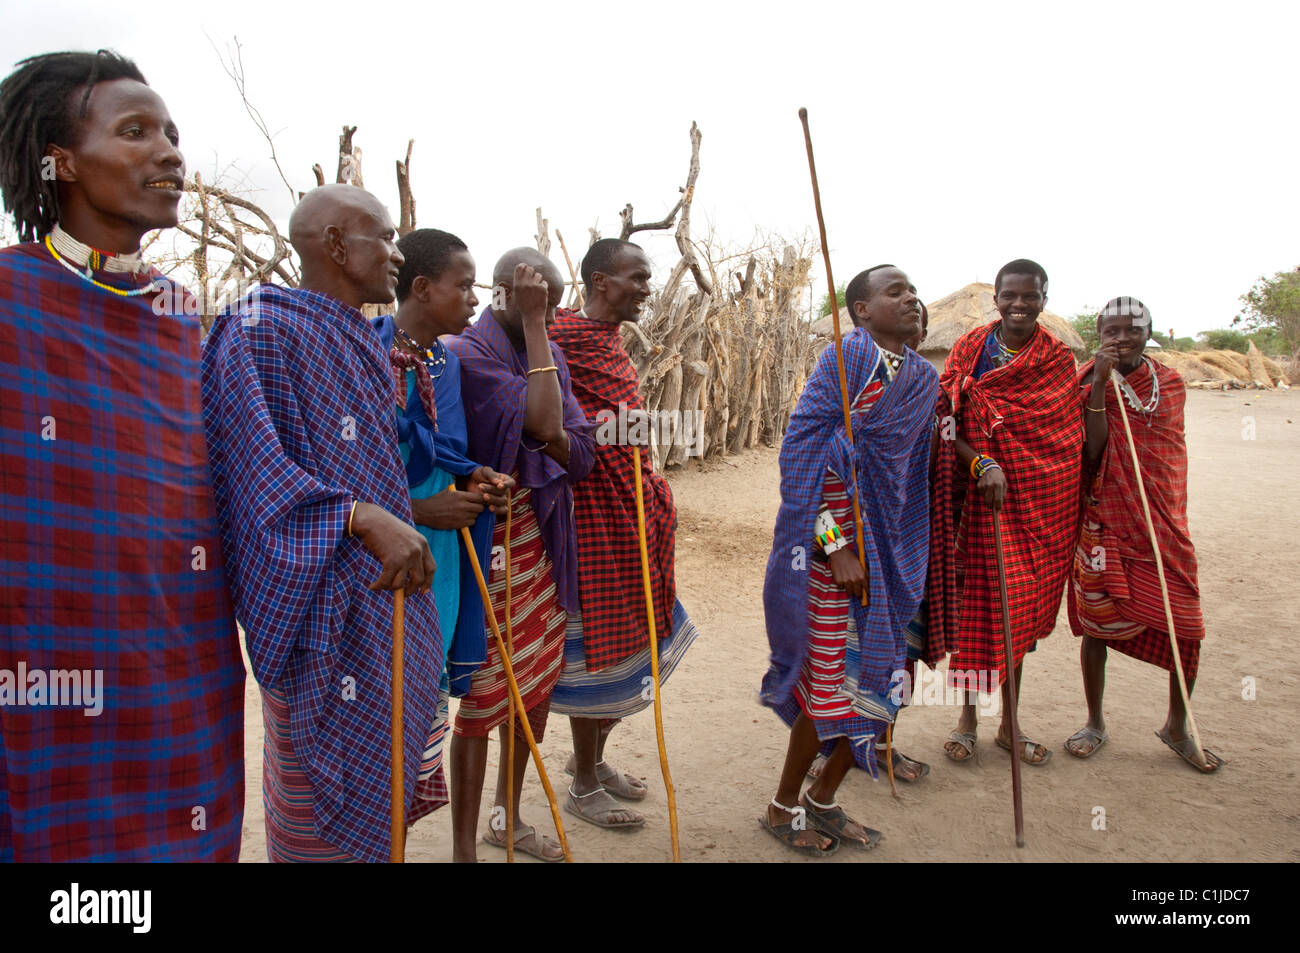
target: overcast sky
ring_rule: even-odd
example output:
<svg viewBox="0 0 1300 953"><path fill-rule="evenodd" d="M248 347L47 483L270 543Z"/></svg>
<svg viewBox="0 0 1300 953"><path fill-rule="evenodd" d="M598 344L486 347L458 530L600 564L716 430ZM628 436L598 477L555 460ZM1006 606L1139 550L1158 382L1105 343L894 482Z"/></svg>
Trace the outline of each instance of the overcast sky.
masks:
<svg viewBox="0 0 1300 953"><path fill-rule="evenodd" d="M1049 308L1067 316L1121 294L1137 295L1153 310L1156 328L1187 335L1229 323L1256 277L1300 265L1299 128L1294 121L1300 5L1289 3L889 3L552 3L437 4L221 2L154 9L116 4L1 1L0 65L56 49L110 47L136 60L177 121L189 167L247 192L281 218L290 200L213 47L242 43L249 93L274 132L280 160L296 189L307 189L315 161L333 177L341 124L356 124L366 184L397 212L393 164L414 137L412 176L420 225L448 229L467 241L485 281L497 254L532 241L539 204L577 257L592 223L616 237L619 211L630 200L640 220L662 218L685 179L692 119L704 133L692 231L744 244L758 228L797 238L816 226L797 108L809 107L836 280L883 260L904 267L929 302L973 280L991 281L1001 263L1021 255L1039 260L1051 276ZM662 276L677 258L670 236L644 239ZM823 266L816 261L817 293L824 292Z"/></svg>

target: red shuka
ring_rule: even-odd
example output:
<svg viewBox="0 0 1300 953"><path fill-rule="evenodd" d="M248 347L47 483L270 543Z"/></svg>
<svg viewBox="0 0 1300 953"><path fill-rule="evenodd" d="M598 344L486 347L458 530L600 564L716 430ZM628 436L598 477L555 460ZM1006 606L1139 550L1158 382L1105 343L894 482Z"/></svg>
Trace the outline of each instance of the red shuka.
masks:
<svg viewBox="0 0 1300 953"><path fill-rule="evenodd" d="M620 423L620 415L642 407L637 374L622 345L617 324L593 320L578 312L560 310L547 335L564 353L571 376L572 391L584 414L597 425L596 462L589 476L574 486L575 525L578 541L584 651L588 672L617 664L647 646L648 635L635 506L634 449L626 444L602 441L599 435ZM675 594L674 561L676 513L668 483L650 468L649 453L641 454L647 542L657 637L671 636ZM613 415L611 423L596 416L603 411Z"/></svg>
<svg viewBox="0 0 1300 953"><path fill-rule="evenodd" d="M927 588L931 614L926 655L941 657L944 650L954 653L949 669L998 671L999 686L1006 674L991 509L984 503L967 474L958 468L949 414L959 423L957 433L978 453L993 457L1002 468L1009 487L1000 516L1015 664L1054 627L1076 537L1083 431L1075 396L1075 362L1069 348L1040 326L1015 360L976 379L972 376L988 336L999 325L997 321L964 334L953 346L940 381L940 442L933 507L930 572Z"/></svg>

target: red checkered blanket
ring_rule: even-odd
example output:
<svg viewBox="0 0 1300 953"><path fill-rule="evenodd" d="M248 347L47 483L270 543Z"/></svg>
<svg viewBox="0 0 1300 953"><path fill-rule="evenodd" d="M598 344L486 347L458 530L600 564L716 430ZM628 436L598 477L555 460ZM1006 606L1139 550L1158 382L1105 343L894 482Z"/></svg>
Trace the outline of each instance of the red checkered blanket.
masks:
<svg viewBox="0 0 1300 953"><path fill-rule="evenodd" d="M622 345L616 324L592 320L577 312L561 310L547 334L563 352L571 374L572 391L584 414L597 425L596 463L588 477L573 486L575 519L579 550L579 583L587 670L592 672L618 663L645 646L648 637L636 519L633 447L601 440L600 411L609 411L617 422L620 410L641 409L637 375ZM647 543L658 637L670 636L675 595L674 560L676 513L668 483L650 468L648 452L642 454Z"/></svg>

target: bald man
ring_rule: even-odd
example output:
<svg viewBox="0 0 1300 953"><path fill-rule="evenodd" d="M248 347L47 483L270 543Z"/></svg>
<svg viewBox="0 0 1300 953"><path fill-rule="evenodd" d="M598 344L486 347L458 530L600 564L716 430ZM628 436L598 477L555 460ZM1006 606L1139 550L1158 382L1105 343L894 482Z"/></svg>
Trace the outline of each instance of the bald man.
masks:
<svg viewBox="0 0 1300 953"><path fill-rule="evenodd" d="M434 566L426 541L414 528L394 419L396 388L388 357L360 307L393 300L401 258L389 214L371 194L356 187L332 184L306 194L290 218L290 240L300 257L302 280L297 290L262 284L215 322L202 352L202 398L218 516L235 603L262 696L265 726L264 791L268 853L272 861L386 861L390 853L391 590L405 589L405 765L417 765L434 721L444 652L429 588ZM406 771L406 803L411 804L418 773Z"/></svg>
<svg viewBox="0 0 1300 953"><path fill-rule="evenodd" d="M594 431L573 396L565 359L546 334L564 290L563 281L555 265L531 247L508 251L494 267L492 304L466 332L444 343L459 360L470 458L514 479L508 542L506 521L496 519L489 576L490 609L505 629L505 547L510 546L512 665L532 733L540 743L544 733L552 694L563 665L566 614L580 611L571 485L586 477L594 463ZM508 687L494 639L488 641L487 661L473 676L469 693L460 702L451 749L453 859L459 862L475 862L479 806L485 777L488 735L500 729L503 752L509 736ZM521 820L518 805L529 753L517 715L513 776L515 849L549 861L562 860L560 845ZM495 804L483 841L502 848L506 845L506 757L500 759Z"/></svg>

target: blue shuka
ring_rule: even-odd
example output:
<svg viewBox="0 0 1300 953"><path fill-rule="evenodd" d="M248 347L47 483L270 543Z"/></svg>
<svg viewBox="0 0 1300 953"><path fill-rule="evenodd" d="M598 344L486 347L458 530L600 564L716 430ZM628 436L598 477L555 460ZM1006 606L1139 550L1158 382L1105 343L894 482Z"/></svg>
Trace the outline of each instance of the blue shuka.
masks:
<svg viewBox="0 0 1300 953"><path fill-rule="evenodd" d="M851 496L856 488L860 498L870 595L868 608L850 599L860 649L856 662L858 690L884 720L892 720L900 706L890 689L906 661L905 627L916 613L925 589L929 536L928 472L930 429L938 393L938 377L932 366L910 349L896 377L867 414L853 415L853 447L846 438L834 346L823 351L793 414L780 450L781 502L764 584L764 607L771 657L760 691L763 703L779 711L788 710L807 650L809 621L809 563L827 468L841 475ZM868 385L879 349L864 329L856 328L842 343L850 399ZM857 552L856 528L851 524L842 528ZM854 753L871 763L870 750Z"/></svg>
<svg viewBox="0 0 1300 953"><path fill-rule="evenodd" d="M398 440L406 447L406 471L413 498L419 498L414 491L441 471L453 476L467 476L481 465L467 458L468 434L460 386L460 359L448 348L443 373L433 380L437 422L431 421L415 389L409 387L406 408L398 408L397 421ZM444 628L444 640L450 639L446 662L451 695L459 698L468 692L472 674L485 662L487 655L485 616L481 597L467 552L461 543L459 531L445 531L416 526L433 547L448 533L459 562L456 583L458 590L454 620L441 610L443 599L439 597L440 623ZM471 535L485 579L488 572L494 519L491 509L485 508L471 528ZM393 315L384 315L372 320L385 352L392 347L395 334ZM446 563L435 554L439 573L446 575ZM438 592L438 577L435 573L435 596Z"/></svg>
<svg viewBox="0 0 1300 953"><path fill-rule="evenodd" d="M379 862L389 858L392 594L367 589L382 571L379 562L346 530L353 500L374 504L411 523L410 499L395 428L393 375L375 330L359 311L319 292L262 285L233 314L219 315L204 345L202 364L203 409L219 520L237 614L244 627L249 656L259 684L281 691L289 701L291 746L312 786L312 814L318 838L360 859ZM418 765L434 719L444 652L432 597L422 592L405 600L404 744L406 765ZM406 803L411 803L418 772L405 771Z"/></svg>

